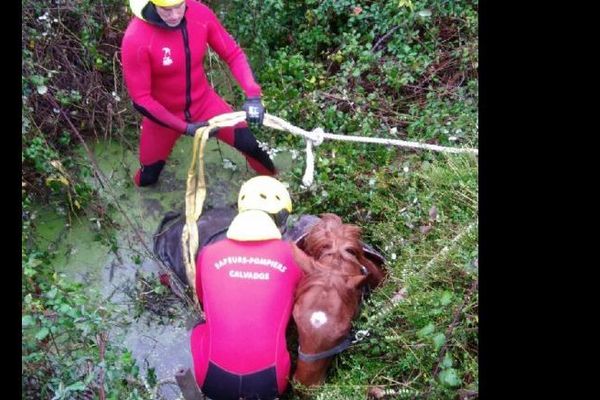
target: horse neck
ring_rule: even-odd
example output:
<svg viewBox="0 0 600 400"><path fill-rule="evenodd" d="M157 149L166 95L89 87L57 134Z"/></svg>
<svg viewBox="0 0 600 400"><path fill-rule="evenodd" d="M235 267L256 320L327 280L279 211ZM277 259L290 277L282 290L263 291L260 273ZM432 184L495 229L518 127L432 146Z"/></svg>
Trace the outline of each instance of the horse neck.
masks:
<svg viewBox="0 0 600 400"><path fill-rule="evenodd" d="M325 380L327 369L329 366L333 357L333 356L311 362L307 362L300 360L297 361L297 366L293 378L296 381L307 387L323 384Z"/></svg>

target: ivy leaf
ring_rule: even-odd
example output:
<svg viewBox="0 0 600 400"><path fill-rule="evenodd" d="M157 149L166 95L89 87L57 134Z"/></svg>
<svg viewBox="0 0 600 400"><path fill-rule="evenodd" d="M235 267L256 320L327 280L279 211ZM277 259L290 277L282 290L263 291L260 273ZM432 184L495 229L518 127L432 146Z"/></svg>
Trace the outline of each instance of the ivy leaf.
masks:
<svg viewBox="0 0 600 400"><path fill-rule="evenodd" d="M431 334L435 331L435 325L432 323L430 323L421 329L417 332L417 337L423 338Z"/></svg>
<svg viewBox="0 0 600 400"><path fill-rule="evenodd" d="M57 291L58 291L56 287L53 287L52 289L47 292L46 296L50 299L54 299L56 297Z"/></svg>
<svg viewBox="0 0 600 400"><path fill-rule="evenodd" d="M24 315L26 316L22 316L22 325L23 327L27 327L35 324L35 319L30 315Z"/></svg>
<svg viewBox="0 0 600 400"><path fill-rule="evenodd" d="M446 352L444 356L444 358L441 364L441 367L444 369L452 367L453 364L452 357L449 352Z"/></svg>
<svg viewBox="0 0 600 400"><path fill-rule="evenodd" d="M451 303L452 297L452 293L448 291L444 291L442 295L440 300L440 304L443 306L445 306Z"/></svg>
<svg viewBox="0 0 600 400"><path fill-rule="evenodd" d="M441 383L447 386L454 387L458 386L461 384L461 380L458 376L455 369L451 368L449 368L440 372L439 377Z"/></svg>
<svg viewBox="0 0 600 400"><path fill-rule="evenodd" d="M42 86L45 80L43 76L37 75L32 75L30 78L31 82L33 85L38 86Z"/></svg>
<svg viewBox="0 0 600 400"><path fill-rule="evenodd" d="M40 341L44 339L49 333L49 329L47 327L43 327L36 333L35 338Z"/></svg>
<svg viewBox="0 0 600 400"><path fill-rule="evenodd" d="M433 338L434 347L437 352L441 347L442 347L445 342L445 335L442 333L437 333Z"/></svg>

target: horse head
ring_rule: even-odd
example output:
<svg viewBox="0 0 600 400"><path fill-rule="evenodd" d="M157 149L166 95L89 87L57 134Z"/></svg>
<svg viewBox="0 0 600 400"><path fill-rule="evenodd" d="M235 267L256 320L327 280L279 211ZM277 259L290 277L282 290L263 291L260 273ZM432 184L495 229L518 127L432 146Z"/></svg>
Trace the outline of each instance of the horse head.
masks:
<svg viewBox="0 0 600 400"><path fill-rule="evenodd" d="M350 334L353 319L357 314L365 284L373 289L380 284L384 276L382 271L370 260L365 256L360 227L350 224L344 224L336 214L322 214L319 222L312 226L302 241L301 247L308 257L304 259L297 257L305 274L296 292L293 316L299 335L298 363L293 379L305 386L319 385L323 382L332 357L347 348L353 342Z"/></svg>
<svg viewBox="0 0 600 400"><path fill-rule="evenodd" d="M342 351L350 345L350 333L352 325L352 320L357 313L362 292L361 287L365 282L366 276L361 274L351 275L333 271L323 266L317 266L315 270L307 275L301 282L296 292L293 310L293 317L297 327L299 344L297 369L294 374L294 380L306 386L318 385L323 383L330 363L333 356Z"/></svg>

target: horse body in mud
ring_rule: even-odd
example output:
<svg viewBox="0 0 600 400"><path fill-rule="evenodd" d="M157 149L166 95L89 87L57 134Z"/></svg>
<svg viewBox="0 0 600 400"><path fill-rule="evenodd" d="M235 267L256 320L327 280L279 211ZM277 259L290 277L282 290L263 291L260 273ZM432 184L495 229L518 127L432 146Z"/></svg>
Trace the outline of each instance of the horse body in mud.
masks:
<svg viewBox="0 0 600 400"><path fill-rule="evenodd" d="M181 237L185 221L184 214L177 212L170 212L165 215L153 237L153 250L156 256L174 272L184 285L188 285L183 256ZM226 207L219 207L206 210L197 222L199 242L198 253L206 245L225 239L228 227L238 212L234 208ZM290 215L288 223L282 231L282 239L294 242L302 249L305 236L312 226L319 222L321 218L311 215L303 215L296 217ZM383 256L368 245L363 243L365 253L373 263L383 264Z"/></svg>

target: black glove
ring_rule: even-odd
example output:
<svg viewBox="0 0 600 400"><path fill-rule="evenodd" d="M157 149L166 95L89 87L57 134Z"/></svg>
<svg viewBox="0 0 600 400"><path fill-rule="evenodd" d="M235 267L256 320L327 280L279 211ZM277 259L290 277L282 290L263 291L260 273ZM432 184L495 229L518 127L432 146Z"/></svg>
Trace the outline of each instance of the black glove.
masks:
<svg viewBox="0 0 600 400"><path fill-rule="evenodd" d="M250 124L255 124L262 125L265 111L264 107L261 101L261 96L247 98L243 106L243 110L247 113L246 121Z"/></svg>
<svg viewBox="0 0 600 400"><path fill-rule="evenodd" d="M185 135L191 136L195 136L196 130L200 128L201 127L208 126L208 122L206 121L200 121L198 122L192 123L188 123L186 127Z"/></svg>

